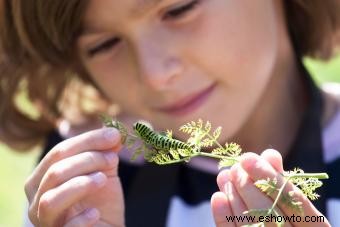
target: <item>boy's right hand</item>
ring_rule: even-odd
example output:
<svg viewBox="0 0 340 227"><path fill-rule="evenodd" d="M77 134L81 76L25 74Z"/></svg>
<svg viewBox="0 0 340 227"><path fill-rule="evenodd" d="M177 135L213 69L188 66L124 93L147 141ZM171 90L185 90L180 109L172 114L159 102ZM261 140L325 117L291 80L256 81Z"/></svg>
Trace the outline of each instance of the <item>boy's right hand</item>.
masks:
<svg viewBox="0 0 340 227"><path fill-rule="evenodd" d="M119 132L113 128L103 128L85 133L66 140L58 144L47 154L27 180L25 186L25 190L29 203L29 217L32 223L38 227L67 226L65 227L78 226L115 226L124 226L124 205L122 188L119 177L117 173L118 165L118 157L116 153L121 147L121 140Z"/></svg>

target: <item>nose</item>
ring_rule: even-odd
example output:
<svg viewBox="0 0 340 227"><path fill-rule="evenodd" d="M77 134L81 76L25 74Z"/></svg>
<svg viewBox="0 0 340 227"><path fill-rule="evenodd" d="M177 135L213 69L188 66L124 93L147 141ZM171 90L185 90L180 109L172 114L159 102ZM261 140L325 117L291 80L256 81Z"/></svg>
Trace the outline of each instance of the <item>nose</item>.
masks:
<svg viewBox="0 0 340 227"><path fill-rule="evenodd" d="M176 49L173 45L170 49L170 47L167 43L160 40L150 39L144 41L140 41L136 47L137 51L137 57L138 71L139 77L142 81L153 89L161 91L169 89L176 79L183 71L183 66L180 60L176 55L174 50Z"/></svg>

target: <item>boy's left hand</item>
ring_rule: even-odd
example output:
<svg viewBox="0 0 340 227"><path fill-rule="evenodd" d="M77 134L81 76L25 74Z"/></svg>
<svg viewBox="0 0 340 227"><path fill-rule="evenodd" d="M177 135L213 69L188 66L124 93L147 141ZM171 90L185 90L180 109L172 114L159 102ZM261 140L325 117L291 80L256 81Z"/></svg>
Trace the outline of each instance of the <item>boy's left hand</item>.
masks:
<svg viewBox="0 0 340 227"><path fill-rule="evenodd" d="M275 150L265 150L260 156L254 153L246 153L242 155L240 163L236 164L229 170L223 170L218 174L217 181L220 191L213 194L211 200L211 204L216 226L218 227L233 226L241 226L249 223L242 212L252 209L267 209L271 207L276 197L277 192L270 196L267 195L254 185L254 182L261 179L277 179L280 188L284 180L282 174L284 172L280 153ZM279 200L276 208L280 216L289 218L299 216L301 217L301 222L294 221L286 222L284 226L292 226L325 227L330 225L327 219L318 211L307 197L297 188L289 182L283 190L286 194L290 191L294 191L293 196L296 200L302 202L302 206L303 214L299 213ZM308 216L312 217L320 216L324 217L324 222L309 222ZM271 223L265 222L266 226L275 226L275 222ZM236 217L244 217L243 221L237 221ZM234 217L234 221L229 220Z"/></svg>

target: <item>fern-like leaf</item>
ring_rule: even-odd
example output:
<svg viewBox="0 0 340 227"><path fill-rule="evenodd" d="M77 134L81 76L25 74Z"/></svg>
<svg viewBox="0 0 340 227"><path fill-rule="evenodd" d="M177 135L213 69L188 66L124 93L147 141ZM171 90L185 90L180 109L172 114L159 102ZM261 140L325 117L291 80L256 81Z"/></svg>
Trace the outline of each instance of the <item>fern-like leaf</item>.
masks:
<svg viewBox="0 0 340 227"><path fill-rule="evenodd" d="M202 140L199 144L200 147L209 147L213 146L214 142L215 141L208 138L206 138Z"/></svg>
<svg viewBox="0 0 340 227"><path fill-rule="evenodd" d="M169 152L173 158L175 160L179 160L180 158L180 152L179 154L178 150L170 149Z"/></svg>
<svg viewBox="0 0 340 227"><path fill-rule="evenodd" d="M268 215L268 214L270 211L270 209L251 209L246 211L245 211L242 213L246 215L255 216L257 218L261 217L259 216L264 216Z"/></svg>
<svg viewBox="0 0 340 227"><path fill-rule="evenodd" d="M258 222L260 223L254 223L250 224L242 225L242 227L265 227L265 224L262 222Z"/></svg>
<svg viewBox="0 0 340 227"><path fill-rule="evenodd" d="M293 183L293 184L299 187L303 193L304 194L310 199L313 200L315 200L319 198L319 194L316 193L315 190L323 185L323 184L319 179L311 177L307 178L303 177L299 177L295 178L294 177L289 180ZM289 171L287 175L302 174L305 172L303 170L296 168L292 171Z"/></svg>
<svg viewBox="0 0 340 227"><path fill-rule="evenodd" d="M143 150L144 150L142 146L141 146L137 148L133 154L130 159L131 161L135 161L143 152Z"/></svg>
<svg viewBox="0 0 340 227"><path fill-rule="evenodd" d="M112 127L117 128L121 135L121 142L124 144L128 136L128 131L126 127L125 127L123 123L117 120L113 120L111 121Z"/></svg>
<svg viewBox="0 0 340 227"><path fill-rule="evenodd" d="M192 136L193 136L193 134L197 131L198 131L202 130L203 124L203 122L200 118L197 122L193 121L182 126L181 126L179 130Z"/></svg>
<svg viewBox="0 0 340 227"><path fill-rule="evenodd" d="M230 167L236 163L237 161L233 159L223 158L225 159L221 159L219 162L218 167L220 169L226 167Z"/></svg>
<svg viewBox="0 0 340 227"><path fill-rule="evenodd" d="M264 179L258 180L254 183L256 187L260 189L260 190L268 195L272 195L274 192L278 191L277 187L278 187L277 183L277 179L276 178L272 179L267 178L265 181Z"/></svg>
<svg viewBox="0 0 340 227"><path fill-rule="evenodd" d="M207 121L204 127L204 131L207 133L209 133L211 129L211 123L208 121Z"/></svg>
<svg viewBox="0 0 340 227"><path fill-rule="evenodd" d="M226 143L224 148L220 147L215 148L212 152L214 154L220 155L224 155L232 157L239 157L242 151L242 150L238 144L234 143Z"/></svg>
<svg viewBox="0 0 340 227"><path fill-rule="evenodd" d="M163 165L161 164L167 164L167 163L172 161L175 160L170 154L168 151L160 150L156 152L152 157L152 161L156 163L157 164Z"/></svg>
<svg viewBox="0 0 340 227"><path fill-rule="evenodd" d="M173 135L172 130L167 130L165 136L171 139L173 138Z"/></svg>
<svg viewBox="0 0 340 227"><path fill-rule="evenodd" d="M136 138L134 138L128 137L126 140L125 145L126 143L126 148L129 150L133 148L136 143Z"/></svg>
<svg viewBox="0 0 340 227"><path fill-rule="evenodd" d="M291 192L283 194L282 195L280 201L288 207L292 209L296 212L300 214L303 214L302 203L302 202L297 200L297 199L293 197L293 193L295 193L291 191Z"/></svg>
<svg viewBox="0 0 340 227"><path fill-rule="evenodd" d="M218 139L221 134L222 128L223 127L218 126L220 127L217 127L213 133L213 137L216 141Z"/></svg>
<svg viewBox="0 0 340 227"><path fill-rule="evenodd" d="M191 150L183 149L178 149L177 152L181 155L179 156L185 157L189 157L193 154Z"/></svg>

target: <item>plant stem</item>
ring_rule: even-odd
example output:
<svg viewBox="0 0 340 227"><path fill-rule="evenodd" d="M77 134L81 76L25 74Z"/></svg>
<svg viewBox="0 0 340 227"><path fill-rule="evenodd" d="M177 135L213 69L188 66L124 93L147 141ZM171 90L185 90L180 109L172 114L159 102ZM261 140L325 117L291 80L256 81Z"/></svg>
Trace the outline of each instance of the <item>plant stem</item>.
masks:
<svg viewBox="0 0 340 227"><path fill-rule="evenodd" d="M128 133L125 135L138 139L140 139L140 137L139 137L134 134Z"/></svg>
<svg viewBox="0 0 340 227"><path fill-rule="evenodd" d="M221 160L224 159L235 161L237 162L239 160L233 157L230 157L219 155L203 152L198 152L200 151L196 152L187 157L175 160L164 162L166 163L158 163L161 165L165 165L178 163L187 161L194 157L199 156L204 156Z"/></svg>
<svg viewBox="0 0 340 227"><path fill-rule="evenodd" d="M209 138L210 139L214 141L214 142L219 148L224 149L222 145L213 137L208 133L206 134Z"/></svg>
<svg viewBox="0 0 340 227"><path fill-rule="evenodd" d="M324 179L328 179L329 177L327 173L299 173L297 174L283 174L284 177L295 178L311 178Z"/></svg>
<svg viewBox="0 0 340 227"><path fill-rule="evenodd" d="M281 187L279 191L277 196L276 197L274 202L267 215L271 214L273 211L281 196L286 185L289 181L291 177L289 176L290 177L286 178L284 183Z"/></svg>
<svg viewBox="0 0 340 227"><path fill-rule="evenodd" d="M289 181L290 179L295 178L311 178L324 179L328 179L329 177L327 173L299 173L297 174L284 174L282 175L286 178L284 183L281 187L275 200L273 204L268 213L268 215L272 213L281 196L286 185Z"/></svg>
<svg viewBox="0 0 340 227"><path fill-rule="evenodd" d="M239 160L237 158L231 157L220 155L210 153L204 152L197 152L197 155L194 156L196 156L199 155L213 158L222 160L223 159L231 160L234 161L238 162Z"/></svg>

